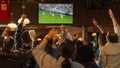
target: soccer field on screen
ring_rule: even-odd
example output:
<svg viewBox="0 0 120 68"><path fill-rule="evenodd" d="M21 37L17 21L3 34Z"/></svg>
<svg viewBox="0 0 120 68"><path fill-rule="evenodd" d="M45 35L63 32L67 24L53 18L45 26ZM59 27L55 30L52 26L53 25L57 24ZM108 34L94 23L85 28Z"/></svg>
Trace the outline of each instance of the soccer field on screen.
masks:
<svg viewBox="0 0 120 68"><path fill-rule="evenodd" d="M44 12L40 10L39 11L39 17L38 21L39 19L39 24L73 24L73 16L69 16L63 15L63 16L59 14L55 13L52 13L52 14L49 12L48 11Z"/></svg>

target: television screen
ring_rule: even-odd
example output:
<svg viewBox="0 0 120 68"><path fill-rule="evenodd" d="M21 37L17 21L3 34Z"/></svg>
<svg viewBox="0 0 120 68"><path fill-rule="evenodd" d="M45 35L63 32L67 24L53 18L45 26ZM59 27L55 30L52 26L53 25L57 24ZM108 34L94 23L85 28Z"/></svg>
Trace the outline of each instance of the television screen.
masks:
<svg viewBox="0 0 120 68"><path fill-rule="evenodd" d="M39 24L73 24L73 4L39 4L39 9L38 13L39 15L38 16Z"/></svg>

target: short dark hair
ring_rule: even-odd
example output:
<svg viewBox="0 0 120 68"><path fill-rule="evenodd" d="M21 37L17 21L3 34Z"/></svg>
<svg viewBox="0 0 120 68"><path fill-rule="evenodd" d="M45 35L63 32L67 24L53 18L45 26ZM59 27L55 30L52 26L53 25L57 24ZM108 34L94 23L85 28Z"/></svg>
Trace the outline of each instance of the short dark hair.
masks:
<svg viewBox="0 0 120 68"><path fill-rule="evenodd" d="M105 45L107 42L106 37L106 33L101 33L98 38L98 42L99 41L103 44L101 45Z"/></svg>
<svg viewBox="0 0 120 68"><path fill-rule="evenodd" d="M107 35L107 40L112 43L117 43L118 41L118 35L116 33L112 32L108 32Z"/></svg>
<svg viewBox="0 0 120 68"><path fill-rule="evenodd" d="M77 55L76 60L80 63L86 63L93 62L95 57L95 53L93 49L93 48L88 45L86 45L88 46L84 45L80 47L79 48L77 52Z"/></svg>
<svg viewBox="0 0 120 68"><path fill-rule="evenodd" d="M65 59L62 63L62 68L71 68L71 64L69 60L72 56L75 51L74 43L70 40L69 39L65 39L65 41L61 43L60 48L62 52L62 57L66 58Z"/></svg>
<svg viewBox="0 0 120 68"><path fill-rule="evenodd" d="M23 31L22 37L23 41L23 42L28 43L30 43L32 41L29 34L28 30L27 30Z"/></svg>

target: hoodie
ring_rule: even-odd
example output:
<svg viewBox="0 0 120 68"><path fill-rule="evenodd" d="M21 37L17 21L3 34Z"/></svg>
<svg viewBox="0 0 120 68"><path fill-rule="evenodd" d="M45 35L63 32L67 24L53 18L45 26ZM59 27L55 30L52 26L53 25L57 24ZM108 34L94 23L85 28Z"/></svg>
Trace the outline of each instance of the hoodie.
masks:
<svg viewBox="0 0 120 68"><path fill-rule="evenodd" d="M113 43L107 42L109 43L105 43L107 44L101 48L100 59L100 65L105 68L120 68L120 58L119 60L120 56L120 43Z"/></svg>

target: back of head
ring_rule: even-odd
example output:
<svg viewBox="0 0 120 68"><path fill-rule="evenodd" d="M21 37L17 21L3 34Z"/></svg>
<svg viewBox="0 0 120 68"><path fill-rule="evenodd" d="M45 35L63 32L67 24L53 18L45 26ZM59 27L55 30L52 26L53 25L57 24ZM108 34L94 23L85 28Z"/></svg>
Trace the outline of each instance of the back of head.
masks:
<svg viewBox="0 0 120 68"><path fill-rule="evenodd" d="M108 34L107 32L107 41L113 43L117 43L118 41L118 35L117 34L113 32L109 32Z"/></svg>
<svg viewBox="0 0 120 68"><path fill-rule="evenodd" d="M61 43L60 47L61 51L61 55L65 58L70 58L74 52L75 48L74 49L74 44L71 40L67 39L65 41Z"/></svg>
<svg viewBox="0 0 120 68"><path fill-rule="evenodd" d="M78 51L77 52L77 58L76 58L79 63L86 63L93 62L95 57L93 48L92 48L88 46L82 45L84 46L79 47Z"/></svg>
<svg viewBox="0 0 120 68"><path fill-rule="evenodd" d="M98 44L105 45L107 42L106 37L106 33L103 33L99 35L98 40Z"/></svg>
<svg viewBox="0 0 120 68"><path fill-rule="evenodd" d="M31 39L28 31L26 30L25 30L22 35L23 42L26 43L30 43L31 41Z"/></svg>
<svg viewBox="0 0 120 68"><path fill-rule="evenodd" d="M64 25L60 25L60 29L63 30L65 30L65 26Z"/></svg>
<svg viewBox="0 0 120 68"><path fill-rule="evenodd" d="M22 18L27 18L27 15L26 14L22 14L21 17Z"/></svg>
<svg viewBox="0 0 120 68"><path fill-rule="evenodd" d="M13 48L14 44L14 41L12 37L8 36L4 38L3 43L3 48L4 46L3 50L5 51L9 51Z"/></svg>
<svg viewBox="0 0 120 68"><path fill-rule="evenodd" d="M65 58L65 59L62 64L62 68L71 68L71 64L69 60L72 56L75 50L74 45L75 44L71 41L67 39L60 45L61 56Z"/></svg>
<svg viewBox="0 0 120 68"><path fill-rule="evenodd" d="M77 45L77 52L78 50L82 45L83 47L83 42L79 41L78 41L76 45Z"/></svg>

